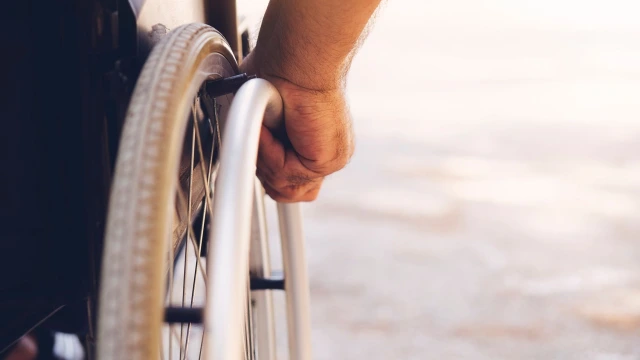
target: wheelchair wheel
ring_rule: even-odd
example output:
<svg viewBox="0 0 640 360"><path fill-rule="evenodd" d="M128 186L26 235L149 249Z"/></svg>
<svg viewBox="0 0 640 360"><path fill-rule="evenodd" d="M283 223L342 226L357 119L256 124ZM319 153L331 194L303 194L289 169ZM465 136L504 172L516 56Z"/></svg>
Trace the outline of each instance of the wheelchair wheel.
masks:
<svg viewBox="0 0 640 360"><path fill-rule="evenodd" d="M228 44L216 30L204 24L189 24L173 30L156 45L143 68L131 99L120 144L109 204L100 288L97 357L102 360L143 359L199 359L202 355L202 327L197 319L201 314L191 310L204 308L207 271L204 257L209 221L212 217L214 185L217 172L221 131L231 95L212 96L205 90L207 81L237 75L237 65ZM254 359L255 355L250 295L246 292L244 359ZM166 323L171 313L180 313L184 320Z"/></svg>

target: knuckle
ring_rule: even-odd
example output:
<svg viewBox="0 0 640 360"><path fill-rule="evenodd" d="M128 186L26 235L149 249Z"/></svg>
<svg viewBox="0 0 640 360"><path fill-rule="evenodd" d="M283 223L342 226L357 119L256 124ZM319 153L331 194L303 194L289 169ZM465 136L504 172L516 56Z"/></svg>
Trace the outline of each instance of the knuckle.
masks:
<svg viewBox="0 0 640 360"><path fill-rule="evenodd" d="M304 195L300 200L300 201L311 202L316 200L319 194L319 187L317 190L310 192Z"/></svg>
<svg viewBox="0 0 640 360"><path fill-rule="evenodd" d="M285 197L289 199L296 199L300 197L303 193L300 187L295 185L288 185L278 190L284 197Z"/></svg>
<svg viewBox="0 0 640 360"><path fill-rule="evenodd" d="M317 184L313 184L313 187L310 189L306 186L287 185L282 187L275 188L270 185L265 185L265 192L273 199L278 202L284 203L297 202L310 202L317 199L321 187L322 179Z"/></svg>
<svg viewBox="0 0 640 360"><path fill-rule="evenodd" d="M308 169L314 173L321 176L325 176L342 169L348 164L354 152L353 136L349 135L336 138L332 145L325 147L322 151L317 153L315 157L311 158L301 158L301 163Z"/></svg>
<svg viewBox="0 0 640 360"><path fill-rule="evenodd" d="M264 185L265 193L275 201L278 202L287 202L287 201L286 197L282 196L279 192L270 187L271 186L266 185L265 187Z"/></svg>

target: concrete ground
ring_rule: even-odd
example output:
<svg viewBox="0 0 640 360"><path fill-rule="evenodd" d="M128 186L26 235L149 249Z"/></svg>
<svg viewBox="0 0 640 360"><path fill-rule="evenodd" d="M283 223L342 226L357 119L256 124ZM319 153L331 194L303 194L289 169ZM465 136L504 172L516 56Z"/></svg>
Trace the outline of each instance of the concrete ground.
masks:
<svg viewBox="0 0 640 360"><path fill-rule="evenodd" d="M357 137L357 152L347 169L329 178L319 200L305 208L313 314L313 347L315 360L336 359L640 359L640 25L637 1L517 0L472 1L468 0L430 1L391 0L386 3L371 34L355 60L349 80L349 93Z"/></svg>

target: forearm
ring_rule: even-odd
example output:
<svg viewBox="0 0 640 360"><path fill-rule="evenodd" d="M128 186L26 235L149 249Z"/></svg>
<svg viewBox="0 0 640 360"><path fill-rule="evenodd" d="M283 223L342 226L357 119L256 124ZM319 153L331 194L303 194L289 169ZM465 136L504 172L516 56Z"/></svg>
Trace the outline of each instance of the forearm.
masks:
<svg viewBox="0 0 640 360"><path fill-rule="evenodd" d="M350 114L344 96L344 79L352 58L363 36L363 32L381 0L270 0L262 25L256 47L240 65L241 71L258 75L268 80L276 87L283 99L284 111L284 130L262 128L256 173L270 197L278 201L311 201L317 197L323 178L344 167L353 153L354 145Z"/></svg>
<svg viewBox="0 0 640 360"><path fill-rule="evenodd" d="M267 76L278 77L308 89L325 91L341 86L356 46L370 18L379 4L381 0L271 0L264 18L255 52L259 57L267 62L264 67Z"/></svg>

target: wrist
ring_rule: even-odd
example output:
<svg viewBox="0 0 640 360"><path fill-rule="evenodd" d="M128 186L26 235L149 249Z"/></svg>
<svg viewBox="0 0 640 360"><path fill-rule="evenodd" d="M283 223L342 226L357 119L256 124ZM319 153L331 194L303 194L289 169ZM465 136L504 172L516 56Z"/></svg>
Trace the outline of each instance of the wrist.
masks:
<svg viewBox="0 0 640 360"><path fill-rule="evenodd" d="M267 48L258 44L252 53L253 68L257 71L258 75L274 82L285 82L294 85L310 92L327 92L342 91L345 84L345 72L340 65L316 63L305 61L292 56L286 56L282 50L275 46Z"/></svg>

